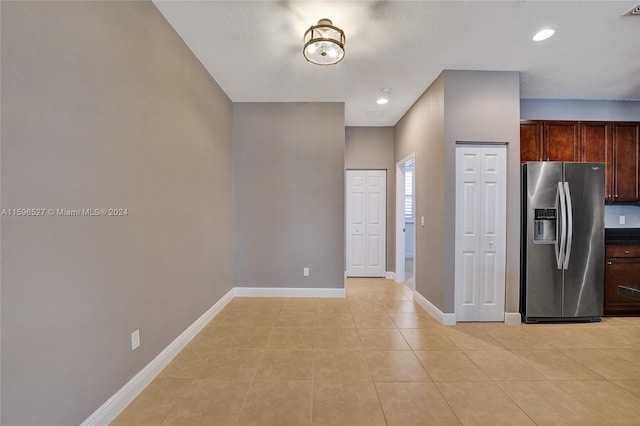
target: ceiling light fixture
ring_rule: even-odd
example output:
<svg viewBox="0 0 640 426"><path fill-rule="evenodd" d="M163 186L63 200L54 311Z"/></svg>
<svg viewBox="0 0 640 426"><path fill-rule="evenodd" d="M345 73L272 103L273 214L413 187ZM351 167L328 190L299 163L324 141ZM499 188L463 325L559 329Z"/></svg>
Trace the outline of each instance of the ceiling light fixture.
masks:
<svg viewBox="0 0 640 426"><path fill-rule="evenodd" d="M304 34L304 41L303 54L306 60L312 63L320 65L332 65L341 61L345 55L344 47L346 40L344 33L340 28L333 26L332 21L328 19L320 19L316 25L310 27Z"/></svg>
<svg viewBox="0 0 640 426"><path fill-rule="evenodd" d="M555 30L547 28L548 29L543 29L538 32L533 36L533 40L536 41L542 41L547 39L551 37L555 34Z"/></svg>
<svg viewBox="0 0 640 426"><path fill-rule="evenodd" d="M382 94L382 96L381 97L377 99L376 103L380 105L383 105L388 103L389 101L388 96L391 92L391 89L387 88L381 90Z"/></svg>

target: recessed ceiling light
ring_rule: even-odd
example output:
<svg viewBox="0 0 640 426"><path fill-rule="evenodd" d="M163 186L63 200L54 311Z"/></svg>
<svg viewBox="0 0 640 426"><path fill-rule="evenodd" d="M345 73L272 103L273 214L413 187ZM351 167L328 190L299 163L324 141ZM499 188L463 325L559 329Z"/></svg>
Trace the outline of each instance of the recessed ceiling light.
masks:
<svg viewBox="0 0 640 426"><path fill-rule="evenodd" d="M533 36L533 40L536 41L542 41L547 39L551 37L555 34L555 30L553 29L544 29L542 30L541 30Z"/></svg>
<svg viewBox="0 0 640 426"><path fill-rule="evenodd" d="M382 95L381 97L377 99L376 103L380 105L383 105L388 103L389 101L388 96L390 92L391 94L391 89L387 88L381 89Z"/></svg>

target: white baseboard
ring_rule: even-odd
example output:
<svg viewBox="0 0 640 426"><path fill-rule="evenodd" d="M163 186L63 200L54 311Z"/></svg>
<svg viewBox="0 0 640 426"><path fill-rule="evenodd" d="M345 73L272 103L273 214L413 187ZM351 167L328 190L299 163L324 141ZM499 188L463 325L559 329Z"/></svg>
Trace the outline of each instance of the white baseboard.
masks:
<svg viewBox="0 0 640 426"><path fill-rule="evenodd" d="M234 287L234 295L238 297L309 297L332 298L345 298L345 288L271 288L249 287Z"/></svg>
<svg viewBox="0 0 640 426"><path fill-rule="evenodd" d="M443 325L456 325L456 318L455 313L444 313L438 308L418 292L414 290L414 300L426 311L440 323Z"/></svg>
<svg viewBox="0 0 640 426"><path fill-rule="evenodd" d="M521 314L516 312L516 313L505 312L504 323L507 325L516 325L521 324Z"/></svg>
<svg viewBox="0 0 640 426"><path fill-rule="evenodd" d="M107 425L116 418L169 363L233 298L234 294L234 288L228 292L174 340L159 354L81 424L81 426L98 425Z"/></svg>
<svg viewBox="0 0 640 426"><path fill-rule="evenodd" d="M386 279L390 279L395 281L395 277L396 275L394 271L386 271L385 276Z"/></svg>

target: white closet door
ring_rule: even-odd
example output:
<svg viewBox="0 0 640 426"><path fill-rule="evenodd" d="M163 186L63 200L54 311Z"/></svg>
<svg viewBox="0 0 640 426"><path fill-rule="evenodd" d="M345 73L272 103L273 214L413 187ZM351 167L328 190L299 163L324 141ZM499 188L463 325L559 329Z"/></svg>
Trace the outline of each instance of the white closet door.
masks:
<svg viewBox="0 0 640 426"><path fill-rule="evenodd" d="M506 145L480 146L459 145L456 150L456 239L455 282L455 312L457 321L504 321L506 233Z"/></svg>
<svg viewBox="0 0 640 426"><path fill-rule="evenodd" d="M386 272L386 170L348 170L346 182L346 227L347 235L346 240L347 276L384 277Z"/></svg>
<svg viewBox="0 0 640 426"><path fill-rule="evenodd" d="M366 276L366 238L365 234L366 226L366 171L347 171L347 177L346 181L347 189L346 193L347 197L346 204L346 229L347 233L346 244L346 250L347 276Z"/></svg>

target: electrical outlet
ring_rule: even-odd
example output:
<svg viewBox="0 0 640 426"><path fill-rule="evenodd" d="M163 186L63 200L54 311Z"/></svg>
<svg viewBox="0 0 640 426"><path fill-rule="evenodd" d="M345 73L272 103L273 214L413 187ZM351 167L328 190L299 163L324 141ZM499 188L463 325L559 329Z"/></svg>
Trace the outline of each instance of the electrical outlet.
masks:
<svg viewBox="0 0 640 426"><path fill-rule="evenodd" d="M619 224L624 225L626 221L626 217L624 215L620 215L619 218Z"/></svg>
<svg viewBox="0 0 640 426"><path fill-rule="evenodd" d="M310 275L309 268L307 267L305 267L303 271L303 274L305 277Z"/></svg>
<svg viewBox="0 0 640 426"><path fill-rule="evenodd" d="M131 349L132 351L139 347L140 345L140 338L139 329L138 329L131 334Z"/></svg>

